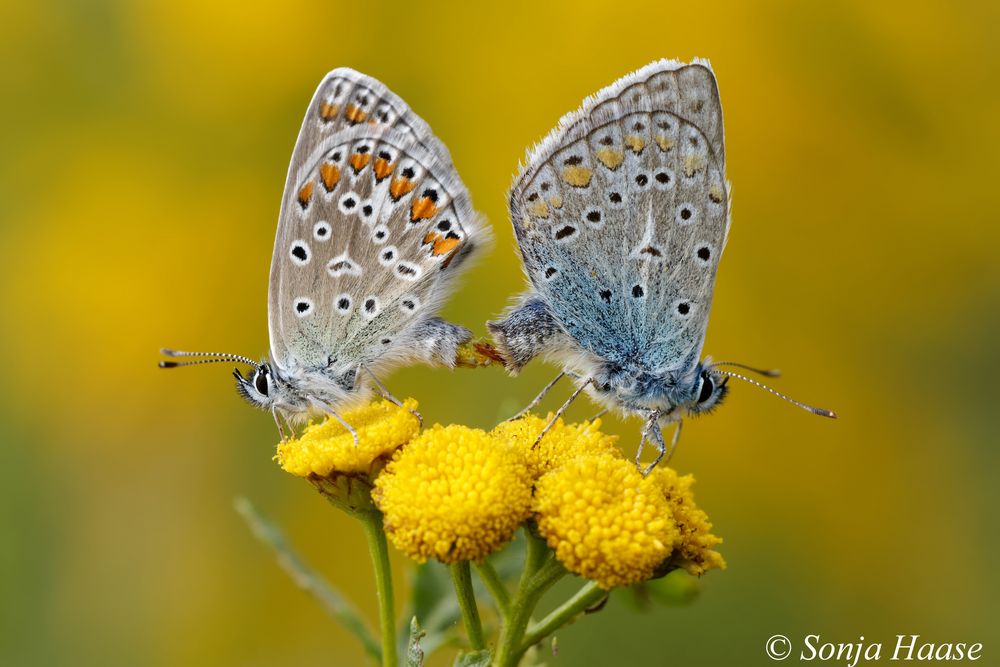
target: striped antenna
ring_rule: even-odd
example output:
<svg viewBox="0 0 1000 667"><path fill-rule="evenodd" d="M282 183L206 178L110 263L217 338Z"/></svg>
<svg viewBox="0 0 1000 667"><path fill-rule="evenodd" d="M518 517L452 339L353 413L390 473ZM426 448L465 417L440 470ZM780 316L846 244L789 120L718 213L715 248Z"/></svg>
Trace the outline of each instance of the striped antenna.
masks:
<svg viewBox="0 0 1000 667"><path fill-rule="evenodd" d="M159 368L173 368L211 363L235 361L235 362L247 364L255 368L259 368L259 364L246 356L230 353L210 352L193 352L168 349L161 349L162 354L169 357L210 357L203 359L179 362L171 361L159 361Z"/></svg>
<svg viewBox="0 0 1000 667"><path fill-rule="evenodd" d="M742 380L763 389L780 398L814 414L831 418L837 418L836 414L832 411L807 405L771 388L757 381L740 374L723 370L714 370L713 372Z"/></svg>
<svg viewBox="0 0 1000 667"><path fill-rule="evenodd" d="M739 362L727 361L713 362L709 367L710 370L720 366L730 366L744 369L761 375L765 377L775 378L780 377L781 373L779 369L762 369L750 366Z"/></svg>

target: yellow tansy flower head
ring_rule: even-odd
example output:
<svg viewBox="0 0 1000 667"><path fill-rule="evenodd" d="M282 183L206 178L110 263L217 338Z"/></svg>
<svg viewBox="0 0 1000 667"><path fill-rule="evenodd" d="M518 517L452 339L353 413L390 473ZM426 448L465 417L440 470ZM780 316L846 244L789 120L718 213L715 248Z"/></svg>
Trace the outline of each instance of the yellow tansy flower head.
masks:
<svg viewBox="0 0 1000 667"><path fill-rule="evenodd" d="M725 569L726 563L721 554L713 549L724 541L711 533L712 526L705 512L696 506L691 488L695 480L692 475L679 476L674 470L666 467L659 467L650 474L649 478L660 490L671 509L673 518L678 530L678 534L673 553L662 569L668 570L678 568L682 568L693 575L699 576L711 569Z"/></svg>
<svg viewBox="0 0 1000 667"><path fill-rule="evenodd" d="M356 446L352 434L336 419L331 417L319 424L310 424L299 438L279 444L276 458L284 470L297 476L314 478L342 474L369 474L380 461L387 459L394 451L417 435L420 429L419 419L409 411L417 408L417 401L406 398L403 408L383 399L345 412L340 416L357 431L358 441Z"/></svg>
<svg viewBox="0 0 1000 667"><path fill-rule="evenodd" d="M649 579L669 555L677 537L677 531L666 496L653 480L643 477L634 464L621 458L607 455L583 455L540 477L537 484L534 505L539 531L568 570L596 582L604 589L634 584Z"/></svg>
<svg viewBox="0 0 1000 667"><path fill-rule="evenodd" d="M499 424L492 432L495 437L508 440L516 445L523 452L532 476L537 478L548 472L581 455L619 455L616 445L617 437L600 432L601 421L599 419L581 424L566 424L559 418L541 441L535 446L537 437L552 418L551 413L545 418L530 414L519 419Z"/></svg>
<svg viewBox="0 0 1000 667"><path fill-rule="evenodd" d="M423 433L398 452L376 481L373 495L376 505L383 511L386 532L395 546L420 562L433 558L445 563L467 560L480 560L507 542L530 513L531 479L522 458L516 449L480 430L457 425L444 427L437 425Z"/></svg>

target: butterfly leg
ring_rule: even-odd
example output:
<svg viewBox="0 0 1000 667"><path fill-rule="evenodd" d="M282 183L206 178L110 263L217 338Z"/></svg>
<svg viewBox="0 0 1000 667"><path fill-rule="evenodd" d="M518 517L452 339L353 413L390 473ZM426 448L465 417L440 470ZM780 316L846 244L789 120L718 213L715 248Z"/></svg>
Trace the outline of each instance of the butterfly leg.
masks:
<svg viewBox="0 0 1000 667"><path fill-rule="evenodd" d="M355 447L357 447L359 443L358 435L355 429L349 424L338 414L330 408L329 413L352 435Z"/></svg>
<svg viewBox="0 0 1000 667"><path fill-rule="evenodd" d="M682 421L677 421L677 425L674 432L668 452L665 442L663 438L662 431L658 423L653 423L653 434L656 442L658 454L655 460L642 472L645 477L665 458L667 463L670 461L678 443L681 431Z"/></svg>
<svg viewBox="0 0 1000 667"><path fill-rule="evenodd" d="M571 404L580 394L593 380L593 378L587 378L574 392L558 410L539 435L533 444L532 448L536 447L540 442L544 436L553 426Z"/></svg>
<svg viewBox="0 0 1000 667"><path fill-rule="evenodd" d="M381 396L401 408L405 408L418 419L421 427L423 426L423 422L422 415L416 410L407 408L399 399L394 396L368 367L361 366L367 372L374 382Z"/></svg>
<svg viewBox="0 0 1000 667"><path fill-rule="evenodd" d="M636 468L641 470L641 458L645 443L655 422L658 418L659 414L658 411L652 410L648 419L641 432L641 437L635 458L635 462Z"/></svg>
<svg viewBox="0 0 1000 667"><path fill-rule="evenodd" d="M272 406L271 412L275 422L282 444L287 440L287 436L281 423L277 410L277 406Z"/></svg>
<svg viewBox="0 0 1000 667"><path fill-rule="evenodd" d="M587 421L592 422L593 422L602 417L609 412L609 408L605 408L593 416Z"/></svg>
<svg viewBox="0 0 1000 667"><path fill-rule="evenodd" d="M567 374L563 371L558 374L550 383L546 385L538 395L523 409L516 414L504 421L513 421L518 419L535 407L554 386L554 385Z"/></svg>

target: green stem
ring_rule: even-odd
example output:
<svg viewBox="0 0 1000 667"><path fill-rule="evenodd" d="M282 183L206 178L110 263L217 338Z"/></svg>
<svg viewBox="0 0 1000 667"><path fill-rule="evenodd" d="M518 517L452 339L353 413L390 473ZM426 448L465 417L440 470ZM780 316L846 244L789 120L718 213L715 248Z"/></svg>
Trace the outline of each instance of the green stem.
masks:
<svg viewBox="0 0 1000 667"><path fill-rule="evenodd" d="M358 515L364 529L375 574L376 587L379 610L383 667L398 667L396 637L394 598L388 551L381 513L374 511L362 513Z"/></svg>
<svg viewBox="0 0 1000 667"><path fill-rule="evenodd" d="M594 582L588 582L571 598L565 602L538 623L532 624L525 634L522 645L523 650L526 650L544 639L560 628L574 621L579 615L595 605L609 593L602 589Z"/></svg>
<svg viewBox="0 0 1000 667"><path fill-rule="evenodd" d="M452 580L456 593L464 623L471 647L476 650L481 650L485 648L485 640L472 584L469 561L459 561L449 566Z"/></svg>
<svg viewBox="0 0 1000 667"><path fill-rule="evenodd" d="M501 616L505 617L509 614L510 604L510 595L506 586L502 581L492 564L486 558L482 562L474 564L480 578L490 592Z"/></svg>
<svg viewBox="0 0 1000 667"><path fill-rule="evenodd" d="M494 659L494 667L516 667L527 648L522 643L531 615L544 593L567 572L549 551L544 541L525 530L527 538L527 552L525 562L525 569L520 580L518 590L512 603L499 638L496 655Z"/></svg>

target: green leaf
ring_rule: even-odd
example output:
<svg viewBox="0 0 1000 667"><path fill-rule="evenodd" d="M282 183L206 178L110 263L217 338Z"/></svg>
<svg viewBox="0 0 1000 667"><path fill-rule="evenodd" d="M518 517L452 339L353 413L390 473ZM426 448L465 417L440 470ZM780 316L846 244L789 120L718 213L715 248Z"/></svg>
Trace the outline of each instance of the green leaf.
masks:
<svg viewBox="0 0 1000 667"><path fill-rule="evenodd" d="M487 649L477 651L462 653L457 656L455 662L453 663L454 667L488 667L490 663L491 652Z"/></svg>
<svg viewBox="0 0 1000 667"><path fill-rule="evenodd" d="M674 570L662 577L650 580L622 591L627 602L637 609L644 611L648 610L652 604L660 604L670 606L683 606L691 603L700 595L701 587L699 579L688 574L684 570Z"/></svg>
<svg viewBox="0 0 1000 667"><path fill-rule="evenodd" d="M234 507L246 522L256 538L271 547L276 554L279 566L289 575L297 586L315 597L329 614L360 640L366 653L377 663L381 663L381 649L353 604L342 594L319 575L300 558L288 544L280 529L260 515L246 497L237 497L234 501Z"/></svg>
<svg viewBox="0 0 1000 667"><path fill-rule="evenodd" d="M446 567L434 560L414 567L411 583L411 599L404 616L412 616L420 620L424 635L421 640L421 648L425 656L429 656L443 645L458 643L457 625L461 613L453 592L450 575ZM402 647L408 647L408 636L401 633L400 641Z"/></svg>
<svg viewBox="0 0 1000 667"><path fill-rule="evenodd" d="M420 645L420 641L426 636L426 632L421 628L415 615L411 620L408 643L406 653L406 667L423 667L425 654Z"/></svg>
<svg viewBox="0 0 1000 667"><path fill-rule="evenodd" d="M460 617L460 610L452 589L451 577L447 567L435 561L429 561L417 566L413 579L412 596L413 615L420 619L423 626L429 634L440 632L456 624Z"/></svg>

